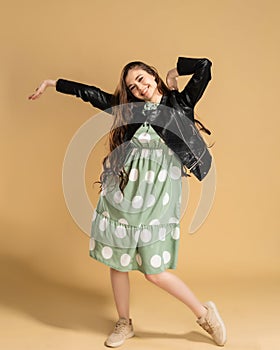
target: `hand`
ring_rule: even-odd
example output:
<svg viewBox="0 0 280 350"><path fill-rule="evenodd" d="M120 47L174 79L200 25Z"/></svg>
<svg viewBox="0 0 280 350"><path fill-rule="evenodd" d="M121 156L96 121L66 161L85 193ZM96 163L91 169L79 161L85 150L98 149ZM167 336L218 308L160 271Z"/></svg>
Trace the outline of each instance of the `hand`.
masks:
<svg viewBox="0 0 280 350"><path fill-rule="evenodd" d="M177 79L179 75L177 70L176 68L169 70L166 77L166 81L167 85L170 90L178 90L178 84Z"/></svg>
<svg viewBox="0 0 280 350"><path fill-rule="evenodd" d="M28 99L33 100L34 100L40 97L46 89L47 87L51 86L55 87L56 85L56 81L54 80L44 80L40 85L35 91L37 91L33 93L33 94L28 97Z"/></svg>

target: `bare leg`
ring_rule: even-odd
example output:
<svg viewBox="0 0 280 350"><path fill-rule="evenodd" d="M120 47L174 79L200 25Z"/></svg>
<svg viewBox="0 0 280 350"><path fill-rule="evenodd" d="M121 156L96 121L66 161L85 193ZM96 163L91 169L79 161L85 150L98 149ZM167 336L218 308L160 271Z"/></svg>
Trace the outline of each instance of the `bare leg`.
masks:
<svg viewBox="0 0 280 350"><path fill-rule="evenodd" d="M200 302L186 284L179 278L175 275L174 275L169 272L165 271L158 274L153 274L145 275L146 279L163 289L181 301L191 309L196 316L198 318L206 314L206 309Z"/></svg>
<svg viewBox="0 0 280 350"><path fill-rule="evenodd" d="M121 272L110 268L110 273L112 289L113 289L114 298L117 310L119 317L120 318L125 317L123 318L129 319L129 302L130 288L128 272Z"/></svg>

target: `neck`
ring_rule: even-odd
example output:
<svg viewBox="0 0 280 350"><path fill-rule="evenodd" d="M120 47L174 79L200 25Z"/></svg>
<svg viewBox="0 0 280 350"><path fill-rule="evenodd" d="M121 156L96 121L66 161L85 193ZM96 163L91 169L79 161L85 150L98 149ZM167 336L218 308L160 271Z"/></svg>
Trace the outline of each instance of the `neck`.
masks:
<svg viewBox="0 0 280 350"><path fill-rule="evenodd" d="M149 100L146 100L153 103L160 103L161 99L163 95L157 90L151 97Z"/></svg>

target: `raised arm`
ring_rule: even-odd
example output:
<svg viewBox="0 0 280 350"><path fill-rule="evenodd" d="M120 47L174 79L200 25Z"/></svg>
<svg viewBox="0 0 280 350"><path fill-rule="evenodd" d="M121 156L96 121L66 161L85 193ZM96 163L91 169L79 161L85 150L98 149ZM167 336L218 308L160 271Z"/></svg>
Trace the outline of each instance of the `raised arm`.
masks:
<svg viewBox="0 0 280 350"><path fill-rule="evenodd" d="M212 64L210 60L206 58L193 58L179 57L178 59L176 68L169 71L167 75L167 82L168 86L172 89L177 89L177 80L178 76L189 75L193 75L185 87L180 93L181 96L187 105L193 108L203 94L208 84L211 79L211 66Z"/></svg>
<svg viewBox="0 0 280 350"><path fill-rule="evenodd" d="M113 104L113 95L101 90L97 87L84 84L64 79L59 79L57 80L47 80L43 81L33 94L29 96L29 99L34 100L41 96L41 94L45 91L47 87L55 87L56 91L66 94L73 95L81 99L86 102L90 102L94 107L104 110L111 108Z"/></svg>

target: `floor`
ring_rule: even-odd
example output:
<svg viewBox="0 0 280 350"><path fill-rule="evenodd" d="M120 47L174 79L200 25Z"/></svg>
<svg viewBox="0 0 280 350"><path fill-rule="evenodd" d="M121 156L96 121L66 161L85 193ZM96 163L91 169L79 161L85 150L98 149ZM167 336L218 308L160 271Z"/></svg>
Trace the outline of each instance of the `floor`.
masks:
<svg viewBox="0 0 280 350"><path fill-rule="evenodd" d="M7 350L43 350L55 349L64 350L81 349L85 350L106 349L103 344L107 335L112 329L116 316L110 290L103 294L92 286L92 290L80 290L61 285L45 279L41 276L32 271L16 265L6 266L1 265L0 270L1 283L0 300L0 327L1 331L0 348ZM228 342L224 348L230 350L278 350L280 346L279 317L280 309L279 305L280 285L279 277L266 276L261 279L250 277L240 279L218 278L203 282L192 279L189 284L200 298L206 295L211 299L215 301L226 324L228 332ZM131 315L133 319L136 336L126 341L121 349L163 350L167 349L186 350L205 350L218 348L207 335L196 323L193 314L179 302L163 291L143 279L139 272L131 272Z"/></svg>

